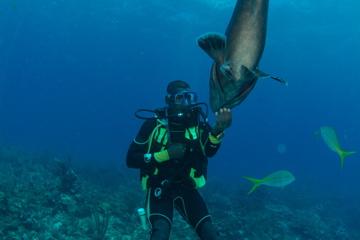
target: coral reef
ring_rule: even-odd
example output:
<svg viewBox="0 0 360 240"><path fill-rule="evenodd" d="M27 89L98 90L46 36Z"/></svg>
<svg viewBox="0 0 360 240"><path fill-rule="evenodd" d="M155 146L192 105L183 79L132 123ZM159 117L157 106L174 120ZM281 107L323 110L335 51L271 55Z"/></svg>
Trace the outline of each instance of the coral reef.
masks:
<svg viewBox="0 0 360 240"><path fill-rule="evenodd" d="M119 173L114 170L76 169L67 158L61 158L48 154L34 154L24 152L12 147L0 147L0 239L9 240L21 239L42 240L68 239L127 240L147 239L149 233L142 229L136 212L136 207L142 207L144 200L144 194L140 189L137 176L131 172ZM356 202L343 208L338 199L316 197L299 189L288 189L286 195L283 191L271 192L264 188L249 196L246 189L235 186L225 186L217 182L209 182L206 188L201 191L207 202L217 228L219 232L219 239L236 240L240 239L249 240L318 240L322 239L333 240L343 240L360 239L360 231L358 218L360 209ZM197 239L193 230L183 221L179 215L175 214L173 229L171 239Z"/></svg>

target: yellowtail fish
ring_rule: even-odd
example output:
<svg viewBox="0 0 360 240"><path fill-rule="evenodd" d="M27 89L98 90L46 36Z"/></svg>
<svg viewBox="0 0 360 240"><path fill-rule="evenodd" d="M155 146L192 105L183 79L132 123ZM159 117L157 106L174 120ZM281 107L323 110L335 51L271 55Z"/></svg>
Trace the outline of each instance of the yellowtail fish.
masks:
<svg viewBox="0 0 360 240"><path fill-rule="evenodd" d="M280 170L282 171L277 171L261 179L257 179L250 177L245 177L247 176L243 177L248 180L254 184L250 191L247 193L250 194L256 190L256 189L262 185L281 188L286 186L295 181L295 178L291 172L284 170Z"/></svg>
<svg viewBox="0 0 360 240"><path fill-rule="evenodd" d="M337 153L340 159L340 164L342 169L343 167L345 158L351 155L357 153L354 151L346 151L340 146L337 135L335 131L332 127L326 126L324 126L320 128L320 133L322 138L328 147L333 151Z"/></svg>

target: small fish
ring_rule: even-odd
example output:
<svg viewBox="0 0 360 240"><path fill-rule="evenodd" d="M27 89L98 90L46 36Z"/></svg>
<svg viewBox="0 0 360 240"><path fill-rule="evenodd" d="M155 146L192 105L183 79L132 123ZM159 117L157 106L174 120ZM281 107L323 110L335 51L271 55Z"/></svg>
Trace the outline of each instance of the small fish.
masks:
<svg viewBox="0 0 360 240"><path fill-rule="evenodd" d="M281 188L286 186L295 181L295 176L294 178L293 174L288 171L284 170L280 170L282 171L277 171L261 179L257 179L250 177L248 177L244 176L244 178L248 180L254 184L250 191L247 193L250 194L256 190L256 189L262 185L264 185L272 187L276 187Z"/></svg>
<svg viewBox="0 0 360 240"><path fill-rule="evenodd" d="M357 153L354 151L346 151L343 149L341 147L338 140L335 130L331 127L327 126L324 126L320 128L320 132L321 136L328 147L333 151L337 153L340 159L340 164L342 169L343 167L345 158L351 155Z"/></svg>

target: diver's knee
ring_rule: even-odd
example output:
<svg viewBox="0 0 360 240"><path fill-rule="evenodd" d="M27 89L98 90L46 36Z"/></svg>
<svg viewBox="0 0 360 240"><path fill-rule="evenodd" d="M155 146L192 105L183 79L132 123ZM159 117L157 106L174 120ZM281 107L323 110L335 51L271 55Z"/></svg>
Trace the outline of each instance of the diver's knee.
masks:
<svg viewBox="0 0 360 240"><path fill-rule="evenodd" d="M211 220L211 218L208 218L199 224L196 230L197 233L201 240L216 240L217 238L217 232Z"/></svg>
<svg viewBox="0 0 360 240"><path fill-rule="evenodd" d="M163 217L156 217L152 222L151 236L150 240L168 240L170 236L171 226L170 222L166 219Z"/></svg>

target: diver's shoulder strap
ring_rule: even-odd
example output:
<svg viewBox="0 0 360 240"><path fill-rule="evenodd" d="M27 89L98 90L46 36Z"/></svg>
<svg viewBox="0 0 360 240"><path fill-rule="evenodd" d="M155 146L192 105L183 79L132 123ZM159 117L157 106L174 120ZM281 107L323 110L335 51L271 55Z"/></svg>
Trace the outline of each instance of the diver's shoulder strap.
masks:
<svg viewBox="0 0 360 240"><path fill-rule="evenodd" d="M149 120L144 121L137 135L134 139L134 143L139 144L147 144L149 140L150 135L152 134L153 130L157 125L156 120L152 119L147 119Z"/></svg>
<svg viewBox="0 0 360 240"><path fill-rule="evenodd" d="M157 142L161 142L164 141L165 138L166 140L167 132L166 128L167 124L167 120L163 119L156 119L156 124L153 128L151 133L148 138L146 143L148 143L147 149L147 153L150 153L152 148L153 140L154 142L155 138L159 138L163 140Z"/></svg>

